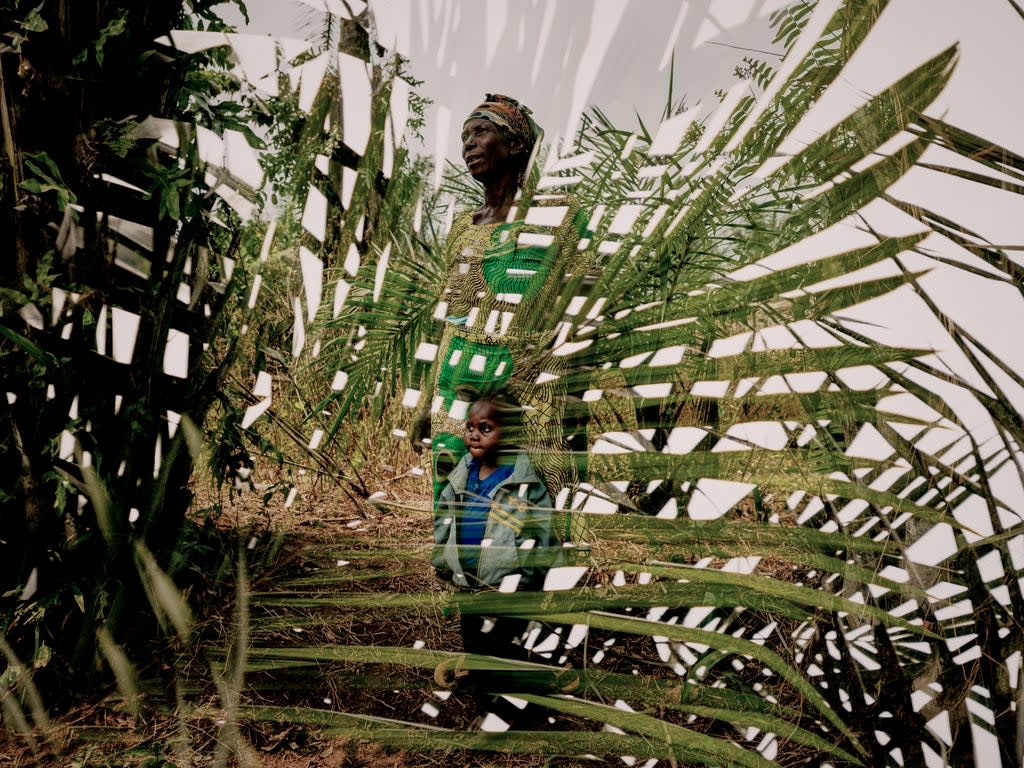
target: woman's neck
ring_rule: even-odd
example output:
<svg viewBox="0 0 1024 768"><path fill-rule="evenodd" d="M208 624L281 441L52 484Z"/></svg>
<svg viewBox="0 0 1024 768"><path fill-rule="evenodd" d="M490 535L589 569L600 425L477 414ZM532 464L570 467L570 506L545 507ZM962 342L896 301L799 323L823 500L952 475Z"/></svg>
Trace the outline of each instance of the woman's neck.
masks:
<svg viewBox="0 0 1024 768"><path fill-rule="evenodd" d="M516 183L516 174L506 174L490 183L484 183L484 204L473 213L473 223L478 225L505 222L514 202L518 187Z"/></svg>

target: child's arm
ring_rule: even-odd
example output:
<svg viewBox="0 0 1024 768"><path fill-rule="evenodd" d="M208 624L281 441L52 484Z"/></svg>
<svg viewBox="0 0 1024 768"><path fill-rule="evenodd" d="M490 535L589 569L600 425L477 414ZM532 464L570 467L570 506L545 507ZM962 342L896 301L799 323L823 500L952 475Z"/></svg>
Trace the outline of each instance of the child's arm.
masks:
<svg viewBox="0 0 1024 768"><path fill-rule="evenodd" d="M450 538L455 535L456 528L455 511L459 505L459 500L449 482L443 489L435 504L433 519L433 538L434 544L431 556L431 561L437 577L444 581L453 581L453 565L450 561Z"/></svg>

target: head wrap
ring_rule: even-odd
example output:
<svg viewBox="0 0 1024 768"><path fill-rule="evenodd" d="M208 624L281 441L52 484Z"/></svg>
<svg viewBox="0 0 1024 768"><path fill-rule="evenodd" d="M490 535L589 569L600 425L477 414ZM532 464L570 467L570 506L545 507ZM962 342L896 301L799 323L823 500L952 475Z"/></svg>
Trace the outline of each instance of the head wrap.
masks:
<svg viewBox="0 0 1024 768"><path fill-rule="evenodd" d="M533 120L531 110L513 98L500 94L485 94L485 101L474 109L467 118L465 122L474 119L480 118L488 120L504 128L511 134L519 137L523 140L527 153L531 151L540 130Z"/></svg>

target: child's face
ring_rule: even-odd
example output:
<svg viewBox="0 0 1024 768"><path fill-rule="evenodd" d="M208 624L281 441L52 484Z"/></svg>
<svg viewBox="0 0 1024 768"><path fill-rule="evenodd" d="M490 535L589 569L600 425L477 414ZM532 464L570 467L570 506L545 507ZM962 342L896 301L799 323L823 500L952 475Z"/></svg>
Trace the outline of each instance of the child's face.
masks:
<svg viewBox="0 0 1024 768"><path fill-rule="evenodd" d="M472 405L469 411L466 424L466 439L470 454L477 460L486 465L493 465L497 459L497 452L500 442L502 429L500 418L492 402L477 402Z"/></svg>

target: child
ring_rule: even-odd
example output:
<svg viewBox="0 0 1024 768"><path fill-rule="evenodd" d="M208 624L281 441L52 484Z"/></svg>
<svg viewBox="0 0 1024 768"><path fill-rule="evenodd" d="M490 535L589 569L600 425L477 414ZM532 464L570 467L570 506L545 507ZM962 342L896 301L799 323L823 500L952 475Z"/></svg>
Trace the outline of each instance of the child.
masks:
<svg viewBox="0 0 1024 768"><path fill-rule="evenodd" d="M551 498L545 485L523 451L506 449L502 442L508 406L503 406L496 396L485 396L476 400L469 409L466 425L467 453L450 473L438 499L434 521L434 549L432 561L440 577L465 590L493 588L505 590L542 588L546 570L543 558L551 558L551 548L560 546L552 531Z"/></svg>
<svg viewBox="0 0 1024 768"><path fill-rule="evenodd" d="M512 410L493 396L484 396L472 403L466 420L466 443L468 451L450 473L435 510L433 564L439 576L462 591L541 589L547 572L562 549L552 530L552 504L547 488L523 451L505 447L507 416ZM465 652L527 661L531 655L521 642L530 622L516 617L490 617L461 613L460 626ZM496 714L507 727L514 723L521 726L537 714L523 712L501 698L492 699L489 691L511 691L527 682L518 673L477 672L470 675L469 682L480 710ZM438 683L449 685L456 670L446 661L434 672Z"/></svg>

